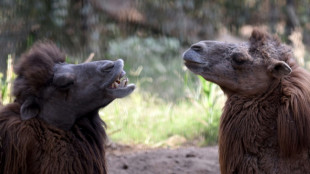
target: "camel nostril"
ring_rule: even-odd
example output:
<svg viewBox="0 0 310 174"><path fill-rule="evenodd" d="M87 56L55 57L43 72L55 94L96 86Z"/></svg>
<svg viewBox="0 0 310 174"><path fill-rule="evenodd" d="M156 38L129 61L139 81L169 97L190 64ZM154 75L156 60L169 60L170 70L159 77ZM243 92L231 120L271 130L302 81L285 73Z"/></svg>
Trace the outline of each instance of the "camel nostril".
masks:
<svg viewBox="0 0 310 174"><path fill-rule="evenodd" d="M202 45L200 44L195 44L191 46L191 49L198 52L198 51L202 51L203 49Z"/></svg>

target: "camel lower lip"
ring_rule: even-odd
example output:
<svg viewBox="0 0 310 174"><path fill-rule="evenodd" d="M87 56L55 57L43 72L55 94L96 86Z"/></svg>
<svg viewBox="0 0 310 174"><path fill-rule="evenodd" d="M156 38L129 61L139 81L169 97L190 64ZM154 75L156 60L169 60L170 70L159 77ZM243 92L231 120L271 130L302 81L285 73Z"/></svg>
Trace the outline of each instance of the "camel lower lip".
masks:
<svg viewBox="0 0 310 174"><path fill-rule="evenodd" d="M203 63L190 61L186 61L183 63L187 66L186 67L190 69L195 68L206 68L207 67L207 63Z"/></svg>
<svg viewBox="0 0 310 174"><path fill-rule="evenodd" d="M185 61L185 64L190 64L203 65L204 63L197 62L193 61L187 61L189 60Z"/></svg>

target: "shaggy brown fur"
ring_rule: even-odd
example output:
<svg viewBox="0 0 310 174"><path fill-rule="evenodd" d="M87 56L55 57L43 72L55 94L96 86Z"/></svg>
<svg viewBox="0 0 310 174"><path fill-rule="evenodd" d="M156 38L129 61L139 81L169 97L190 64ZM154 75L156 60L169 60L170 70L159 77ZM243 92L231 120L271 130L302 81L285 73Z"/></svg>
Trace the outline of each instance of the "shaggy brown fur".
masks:
<svg viewBox="0 0 310 174"><path fill-rule="evenodd" d="M71 174L75 173L96 174L106 174L105 154L103 145L106 137L102 125L102 121L94 115L92 118L85 118L78 121L71 131L65 131L48 125L41 120L37 119L30 119L23 122L20 118L20 105L17 103L7 105L0 113L1 145L1 154L0 173L7 174L17 174L21 173L32 174Z"/></svg>
<svg viewBox="0 0 310 174"><path fill-rule="evenodd" d="M303 174L310 173L310 138L309 134L310 132L310 74L302 68L297 65L292 55L287 48L282 47L281 55L280 59L288 63L292 69L292 73L288 76L272 82L268 91L260 95L248 97L249 96L232 95L228 97L221 120L219 143L220 159L221 169L222 173L270 173L289 174L296 173ZM251 51L261 51L268 57L268 50L261 50L257 44L263 44L260 42L268 42L269 35L255 31L251 39L256 43L252 45ZM262 40L258 43L254 40Z"/></svg>
<svg viewBox="0 0 310 174"><path fill-rule="evenodd" d="M59 63L63 63L65 60L65 55L57 47L57 46L52 43L42 43L38 42L26 53L22 55L20 59L13 69L18 76L14 83L13 94L16 98L21 103L29 96L37 96L37 97L41 95L41 91L45 88L52 79L53 75L53 69L55 64Z"/></svg>
<svg viewBox="0 0 310 174"><path fill-rule="evenodd" d="M40 103L44 90L50 85L53 77L53 69L55 64L64 62L65 57L54 44L38 43L26 54L24 54L14 70L18 76L15 82L13 92L16 99L14 103L4 106L0 111L0 173L7 174L98 174L107 174L104 145L106 138L106 134L103 126L103 122L99 117L97 112L91 112L77 120L70 130L63 130L48 124L40 118L34 118L26 120L21 120L21 106L27 99L32 98Z"/></svg>
<svg viewBox="0 0 310 174"><path fill-rule="evenodd" d="M228 97L221 117L219 137L219 155L221 171L222 174L249 174L253 173L298 174L306 174L310 172L310 73L297 65L289 47L280 43L278 39L260 31L254 30L249 43L237 44L229 44L217 42L204 42L209 47L204 47L201 42L192 46L192 49L199 53L197 54L190 50L184 54L184 58L189 69L211 81L220 85L224 92ZM221 72L215 72L219 77L214 80L214 75L210 75L214 67L209 66L201 72L197 72L198 67L193 63L198 61L193 59L200 55L201 57L200 62L208 61L208 63L215 59L218 53L218 57L225 58L231 65L223 66L222 71L228 73L230 79L226 80L226 76L220 76ZM239 57L229 51L241 53L242 57ZM231 84L230 78L234 80L235 84ZM250 85L244 89L242 85ZM226 50L220 52L215 50ZM224 64L225 60L219 63ZM261 82L258 80L265 79ZM287 64L291 69L287 68ZM252 86L250 84L255 81Z"/></svg>

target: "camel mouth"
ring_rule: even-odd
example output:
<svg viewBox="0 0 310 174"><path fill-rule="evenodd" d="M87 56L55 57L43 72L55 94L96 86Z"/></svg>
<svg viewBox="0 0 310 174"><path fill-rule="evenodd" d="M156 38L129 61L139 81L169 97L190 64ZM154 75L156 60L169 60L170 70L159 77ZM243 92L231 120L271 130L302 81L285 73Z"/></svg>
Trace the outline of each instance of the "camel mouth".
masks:
<svg viewBox="0 0 310 174"><path fill-rule="evenodd" d="M191 64L202 65L206 63L203 63L199 62L188 60L186 60L185 59L184 64Z"/></svg>
<svg viewBox="0 0 310 174"><path fill-rule="evenodd" d="M189 60L185 60L184 63L185 64L187 68L191 69L200 68L204 68L208 66L208 63L207 62L205 63L195 61Z"/></svg>
<svg viewBox="0 0 310 174"><path fill-rule="evenodd" d="M115 80L105 89L107 90L109 95L113 98L121 98L126 96L133 92L135 88L135 85L133 84L128 84L129 80L128 79L125 75L126 75L126 73L121 67L120 73L116 76Z"/></svg>
<svg viewBox="0 0 310 174"><path fill-rule="evenodd" d="M124 97L128 95L135 89L135 85L133 84L128 84L129 79L125 76L126 74L127 73L123 70L124 64L122 59L118 59L120 60L115 61L114 67L111 73L111 79L106 84L102 85L102 88L104 88L109 96L114 99L116 98L120 98Z"/></svg>
<svg viewBox="0 0 310 174"><path fill-rule="evenodd" d="M190 49L188 50L187 51L183 53L183 57L184 63L186 66L191 66L200 67L205 66L208 64L201 59L201 55L195 51L191 49Z"/></svg>
<svg viewBox="0 0 310 174"><path fill-rule="evenodd" d="M114 89L123 88L127 87L128 81L129 81L127 77L126 76L125 77L126 73L123 69L121 72L111 84L109 87L110 89Z"/></svg>

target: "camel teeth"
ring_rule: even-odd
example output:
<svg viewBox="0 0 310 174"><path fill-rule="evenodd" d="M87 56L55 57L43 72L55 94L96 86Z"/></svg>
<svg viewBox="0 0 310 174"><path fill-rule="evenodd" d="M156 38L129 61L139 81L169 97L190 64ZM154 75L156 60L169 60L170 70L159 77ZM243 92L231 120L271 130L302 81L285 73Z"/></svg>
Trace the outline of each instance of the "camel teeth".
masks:
<svg viewBox="0 0 310 174"><path fill-rule="evenodd" d="M121 87L126 87L128 83L128 78L126 77L122 77L120 80L119 78L117 79L111 84L111 88L115 88L113 89Z"/></svg>
<svg viewBox="0 0 310 174"><path fill-rule="evenodd" d="M124 80L122 80L120 84L121 87L125 87L125 85L126 81Z"/></svg>

